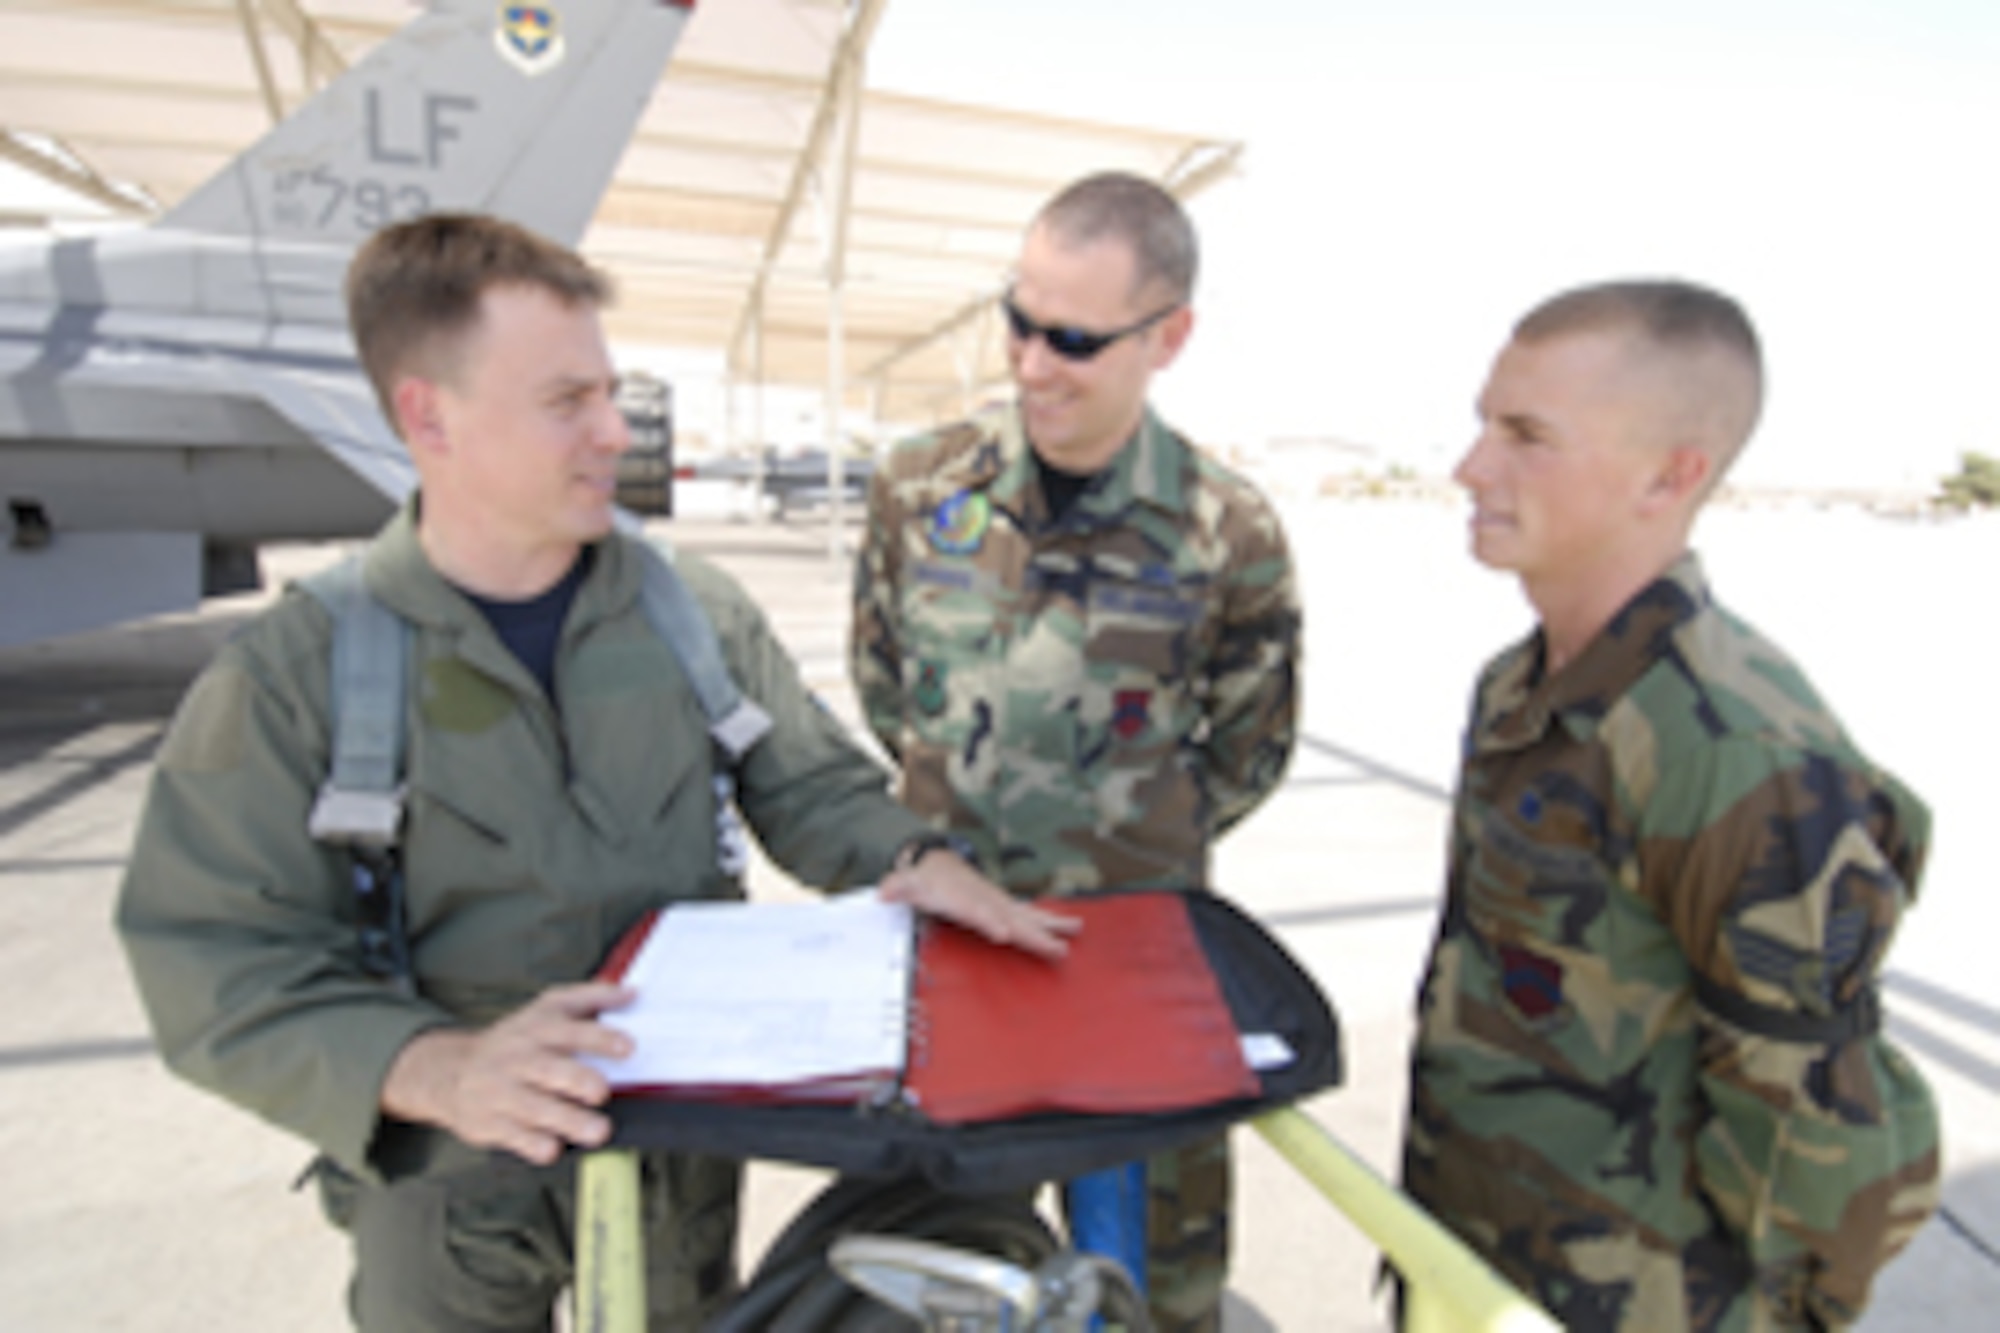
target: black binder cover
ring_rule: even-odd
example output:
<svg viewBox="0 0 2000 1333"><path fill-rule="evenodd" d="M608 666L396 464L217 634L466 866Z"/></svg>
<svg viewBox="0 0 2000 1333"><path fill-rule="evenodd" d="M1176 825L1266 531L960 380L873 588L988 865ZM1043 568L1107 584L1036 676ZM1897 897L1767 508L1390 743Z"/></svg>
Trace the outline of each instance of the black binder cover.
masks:
<svg viewBox="0 0 2000 1333"><path fill-rule="evenodd" d="M1338 1084L1343 1076L1337 1020L1315 983L1268 932L1228 901L1202 889L1180 894L1239 1033L1274 1033L1291 1048L1291 1063L1255 1074L1259 1092L1190 1109L1150 1114L1053 1113L943 1126L902 1104L870 1106L734 1104L667 1100L646 1096L615 1098L609 1108L615 1126L612 1145L794 1162L861 1176L923 1176L939 1189L984 1192L1026 1188L1047 1180L1069 1178L1201 1139L1239 1121Z"/></svg>

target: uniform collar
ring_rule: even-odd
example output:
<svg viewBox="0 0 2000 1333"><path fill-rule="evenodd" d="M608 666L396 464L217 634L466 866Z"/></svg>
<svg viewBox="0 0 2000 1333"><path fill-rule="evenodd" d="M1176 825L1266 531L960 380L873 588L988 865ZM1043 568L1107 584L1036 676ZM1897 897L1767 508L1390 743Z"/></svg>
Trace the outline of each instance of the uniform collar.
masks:
<svg viewBox="0 0 2000 1333"><path fill-rule="evenodd" d="M1186 467L1191 449L1147 407L1135 433L1114 456L1101 479L1086 489L1076 502L1077 511L1100 517L1114 517L1139 502L1177 514L1186 510ZM1017 406L1009 405L984 415L984 445L956 458L950 466L958 475L943 475L948 490L985 489L994 503L1044 521L1046 517L1037 472Z"/></svg>
<svg viewBox="0 0 2000 1333"><path fill-rule="evenodd" d="M461 592L438 572L423 549L417 535L417 514L422 495L412 493L370 545L364 558L364 579L372 595L410 622L433 627L491 633L485 618ZM639 597L642 572L625 542L608 539L597 544L597 554L571 608L569 623L571 627L615 615L632 605Z"/></svg>
<svg viewBox="0 0 2000 1333"><path fill-rule="evenodd" d="M1132 439L1116 455L1104 481L1082 495L1077 503L1086 510L1108 515L1124 509L1137 501L1178 515L1185 510L1185 470L1190 448L1163 424L1148 406Z"/></svg>
<svg viewBox="0 0 2000 1333"><path fill-rule="evenodd" d="M1557 718L1580 740L1592 735L1603 716L1641 677L1668 654L1679 629L1712 605L1712 596L1698 557L1689 551L1626 603L1575 659L1552 677L1544 675L1546 642L1540 629L1501 656L1482 684L1474 749L1485 751L1519 748L1539 741Z"/></svg>

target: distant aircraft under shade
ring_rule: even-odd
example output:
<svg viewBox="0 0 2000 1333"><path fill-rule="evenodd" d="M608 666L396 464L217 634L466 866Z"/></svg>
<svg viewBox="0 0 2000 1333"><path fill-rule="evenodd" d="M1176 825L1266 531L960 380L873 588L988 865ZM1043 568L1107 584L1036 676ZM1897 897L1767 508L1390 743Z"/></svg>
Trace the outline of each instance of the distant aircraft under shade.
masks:
<svg viewBox="0 0 2000 1333"><path fill-rule="evenodd" d="M11 524L0 547L0 648L198 604L200 597L256 585L256 545L268 541L363 536L414 486L414 470L361 374L347 329L340 284L361 239L389 222L439 209L494 212L571 246L580 241L674 48L693 4L595 0L504 7L487 0L439 0L148 228L95 238L32 241L0 248L0 496Z"/></svg>
<svg viewBox="0 0 2000 1333"><path fill-rule="evenodd" d="M676 481L724 481L754 491L782 516L794 510L825 506L837 491L844 505L857 508L866 504L868 484L874 469L873 459L860 456L842 458L837 487L825 450L813 449L782 455L768 447L757 455L736 455L680 462L672 469Z"/></svg>

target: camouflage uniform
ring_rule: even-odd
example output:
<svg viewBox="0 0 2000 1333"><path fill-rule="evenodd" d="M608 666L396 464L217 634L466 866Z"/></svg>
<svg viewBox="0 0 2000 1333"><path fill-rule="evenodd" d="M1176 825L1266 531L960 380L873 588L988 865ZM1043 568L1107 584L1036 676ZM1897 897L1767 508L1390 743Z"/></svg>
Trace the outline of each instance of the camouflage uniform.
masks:
<svg viewBox="0 0 2000 1333"><path fill-rule="evenodd" d="M1033 456L1011 407L899 445L872 481L867 539L857 567L851 671L871 728L901 766L904 803L971 842L996 880L1024 895L1103 888L1205 884L1212 840L1250 812L1279 782L1294 746L1299 612L1288 551L1276 516L1251 485L1195 450L1148 413L1135 437L1057 522L1051 522ZM1229 1170L1226 1139L1153 1163L1149 1280L1162 1329L1214 1329L1226 1267Z"/></svg>
<svg viewBox="0 0 2000 1333"><path fill-rule="evenodd" d="M379 1089L399 1050L428 1028L490 1023L554 984L584 980L637 916L668 901L741 896L719 863L715 749L690 685L641 608L641 559L631 541L602 541L565 621L552 698L422 552L411 502L367 550L366 586L413 626L403 851L416 996L401 994L363 971L345 857L306 836L307 812L329 766L331 622L317 600L295 589L225 646L191 688L161 749L118 906L117 924L164 1058L177 1073L318 1146L328 1213L353 1231L357 1270L350 1301L363 1329L540 1328L569 1273L574 1157L544 1169L381 1114ZM758 609L722 571L683 554L676 567L713 624L731 674L772 716L774 727L738 770L741 812L774 859L806 882L836 886L872 881L923 824L887 796L888 777L806 691ZM656 1152L645 1167L653 1329L701 1328L733 1284L738 1164L717 1159Z"/></svg>
<svg viewBox="0 0 2000 1333"><path fill-rule="evenodd" d="M1582 1331L1842 1327L1860 1314L1876 1267L1905 1243L1934 1207L1939 1163L1935 1116L1918 1073L1865 1022L1895 923L1915 892L1930 822L1922 803L1858 752L1794 664L1713 602L1696 558L1687 555L1632 601L1572 664L1543 679L1539 634L1499 656L1482 675L1463 757L1444 915L1421 996L1404 1173L1410 1192L1567 1326ZM1860 1021L1859 1031L1830 1028L1833 1015Z"/></svg>

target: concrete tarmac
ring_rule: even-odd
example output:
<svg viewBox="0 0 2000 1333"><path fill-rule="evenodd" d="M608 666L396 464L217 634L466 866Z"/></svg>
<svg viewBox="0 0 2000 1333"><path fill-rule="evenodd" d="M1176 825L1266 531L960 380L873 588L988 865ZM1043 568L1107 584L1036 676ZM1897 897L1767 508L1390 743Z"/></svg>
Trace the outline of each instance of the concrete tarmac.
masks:
<svg viewBox="0 0 2000 1333"><path fill-rule="evenodd" d="M149 765L175 701L216 646L261 600L214 602L199 612L0 653L0 1182L0 1333L344 1329L345 1245L292 1182L310 1154L303 1145L172 1079L159 1066L108 922ZM1409 505L1288 506L1309 608L1305 738L1285 786L1221 848L1216 885L1266 922L1320 980L1343 1019L1347 1083L1307 1104L1307 1111L1384 1174L1394 1174L1412 991L1434 920L1441 874L1451 742L1475 664L1526 621L1496 583L1475 581L1453 518ZM1988 966L1995 914L1981 861L1941 836L1926 902L1890 961L1893 1029L1935 1084L1947 1119L1947 1210L1880 1279L1866 1331L1985 1328L2000 1300L2000 995ZM1239 1131L1236 1251L1226 1325L1229 1332L1386 1328L1372 1285L1377 1256L1352 1227L1252 1133ZM857 719L844 674L848 573L820 529L707 518L670 523L668 537L728 567L763 605L809 681L850 724ZM744 1254L750 1261L823 1180L820 1172L759 1164L752 1171ZM338 546L270 551L266 571L279 580L326 562ZM1941 829L1979 793L1933 792L1936 767L1906 775L1938 807ZM1990 766L1989 722L1960 725L1954 748ZM796 891L760 865L752 890L777 896ZM1762 550L1762 538L1724 536L1723 547ZM2000 544L1982 537L1969 550L1982 560ZM1916 746L1918 768L1940 757Z"/></svg>

